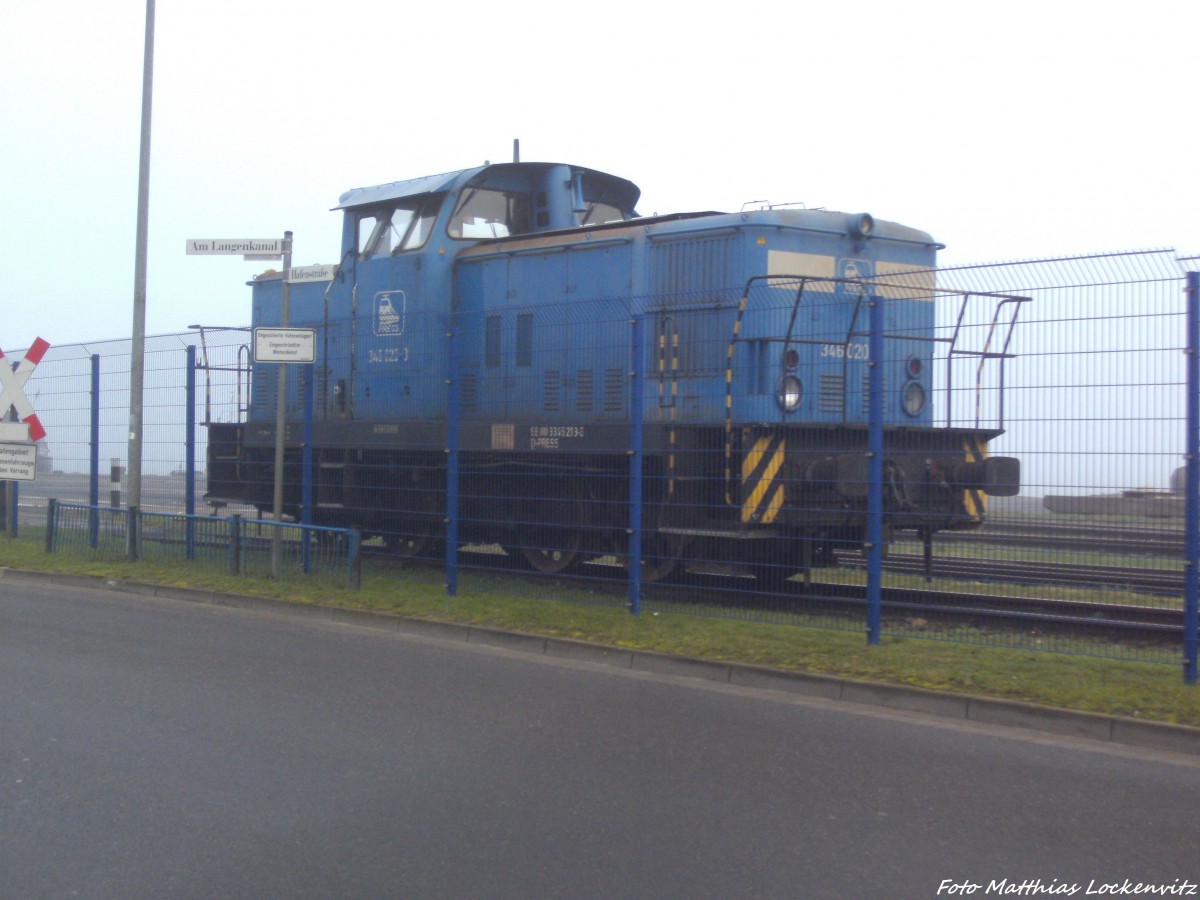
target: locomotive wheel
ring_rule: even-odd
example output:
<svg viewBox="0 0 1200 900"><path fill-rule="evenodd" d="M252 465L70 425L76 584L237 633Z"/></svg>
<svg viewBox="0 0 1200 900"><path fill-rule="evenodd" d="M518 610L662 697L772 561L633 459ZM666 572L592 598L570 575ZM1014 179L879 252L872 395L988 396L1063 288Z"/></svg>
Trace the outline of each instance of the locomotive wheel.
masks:
<svg viewBox="0 0 1200 900"><path fill-rule="evenodd" d="M521 518L524 524L519 527L517 534L520 557L533 569L541 574L554 575L566 572L581 565L584 560L583 548L585 536L577 525L585 519L585 505L583 493L576 479L560 480L555 488L560 494L535 502L526 500L522 505ZM523 488L526 497L537 496L536 487L532 484Z"/></svg>
<svg viewBox="0 0 1200 900"><path fill-rule="evenodd" d="M384 542L389 553L405 560L430 559L441 556L442 532L442 523L437 512L440 498L431 492L425 492L418 499L421 511L400 514L403 518L397 517L396 528L383 534Z"/></svg>
<svg viewBox="0 0 1200 900"><path fill-rule="evenodd" d="M389 533L384 535L384 543L389 553L402 559L410 560L431 557L437 544L437 528L435 523L430 522L419 531L410 531L406 533Z"/></svg>
<svg viewBox="0 0 1200 900"><path fill-rule="evenodd" d="M656 532L644 532L642 538L641 571L641 579L643 583L651 584L665 581L675 574L682 564L682 558L687 546L687 540L684 536L663 534ZM617 554L620 564L628 571L629 559L627 551L628 539L623 534L619 540L622 545Z"/></svg>
<svg viewBox="0 0 1200 900"><path fill-rule="evenodd" d="M820 539L799 539L794 541L765 544L752 558L751 569L760 590L771 592L786 591L792 583L791 579L799 573L836 565L833 541Z"/></svg>
<svg viewBox="0 0 1200 900"><path fill-rule="evenodd" d="M583 562L583 555L580 550L583 542L583 534L578 531L559 531L547 530L544 539L531 541L532 545L527 544L519 549L522 556L529 566L539 573L550 575L560 574L575 568Z"/></svg>
<svg viewBox="0 0 1200 900"><path fill-rule="evenodd" d="M392 532L384 534L384 543L389 553L405 560L430 558L436 555L440 536L440 527L436 520L423 520L417 519L406 523L404 533Z"/></svg>

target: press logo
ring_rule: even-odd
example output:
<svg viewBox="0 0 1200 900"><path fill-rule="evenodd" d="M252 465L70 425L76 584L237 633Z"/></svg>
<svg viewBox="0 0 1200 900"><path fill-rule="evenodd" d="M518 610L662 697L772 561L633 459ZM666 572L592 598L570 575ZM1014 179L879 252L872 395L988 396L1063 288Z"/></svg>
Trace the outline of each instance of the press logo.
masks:
<svg viewBox="0 0 1200 900"><path fill-rule="evenodd" d="M402 291L389 291L376 294L374 304L374 333L378 336L395 336L403 334L405 327L406 305L406 294Z"/></svg>

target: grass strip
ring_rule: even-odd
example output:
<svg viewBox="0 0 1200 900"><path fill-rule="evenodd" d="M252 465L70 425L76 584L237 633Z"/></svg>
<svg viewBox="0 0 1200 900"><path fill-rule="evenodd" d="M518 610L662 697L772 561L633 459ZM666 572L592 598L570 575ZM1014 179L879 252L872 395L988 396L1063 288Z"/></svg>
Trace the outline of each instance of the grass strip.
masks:
<svg viewBox="0 0 1200 900"><path fill-rule="evenodd" d="M0 537L0 566L23 570L62 573L275 598L297 603L373 610L424 619L490 627L684 656L1023 701L1055 707L1189 725L1200 726L1200 688L1185 685L1176 666L910 637L885 637L880 646L868 647L862 631L774 624L690 613L672 605L650 603L642 616L630 616L618 592L519 581L511 575L461 574L458 597L447 598L441 572L423 568L364 572L360 591L302 581L232 576L181 561L128 563L44 553L41 536L29 528L18 538Z"/></svg>

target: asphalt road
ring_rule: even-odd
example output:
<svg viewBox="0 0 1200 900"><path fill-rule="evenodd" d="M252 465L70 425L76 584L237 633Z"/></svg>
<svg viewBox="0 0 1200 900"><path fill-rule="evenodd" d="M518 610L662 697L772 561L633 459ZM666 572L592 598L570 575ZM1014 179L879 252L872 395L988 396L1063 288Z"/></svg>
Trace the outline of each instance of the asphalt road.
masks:
<svg viewBox="0 0 1200 900"><path fill-rule="evenodd" d="M92 591L0 583L0 897L887 897L988 896L1023 883L1092 889L1138 882L1170 887L1200 882L1196 819L1200 760L894 713L386 633L321 621ZM943 880L980 886L951 895Z"/></svg>

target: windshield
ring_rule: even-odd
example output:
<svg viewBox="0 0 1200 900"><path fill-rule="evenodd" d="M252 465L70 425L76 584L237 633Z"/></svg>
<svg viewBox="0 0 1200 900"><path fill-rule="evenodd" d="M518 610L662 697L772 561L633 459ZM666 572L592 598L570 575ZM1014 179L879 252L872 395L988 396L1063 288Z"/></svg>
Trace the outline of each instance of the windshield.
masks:
<svg viewBox="0 0 1200 900"><path fill-rule="evenodd" d="M366 211L359 216L358 231L359 254L363 258L384 256L419 248L426 243L445 195L436 194L405 198L386 208Z"/></svg>
<svg viewBox="0 0 1200 900"><path fill-rule="evenodd" d="M605 224L603 223L624 221L626 218L621 209L613 205L595 201L588 201L586 209L581 217L580 225Z"/></svg>
<svg viewBox="0 0 1200 900"><path fill-rule="evenodd" d="M479 188L465 191L449 221L447 231L450 238L477 239L504 237L530 231L530 198L526 193Z"/></svg>

